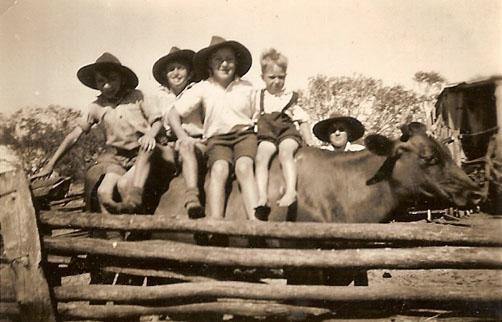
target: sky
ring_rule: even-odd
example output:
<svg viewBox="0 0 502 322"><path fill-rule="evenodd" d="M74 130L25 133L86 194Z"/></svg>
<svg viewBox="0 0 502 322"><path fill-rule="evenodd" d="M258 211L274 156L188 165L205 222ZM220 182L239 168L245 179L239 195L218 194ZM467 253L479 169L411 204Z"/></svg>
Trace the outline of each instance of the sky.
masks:
<svg viewBox="0 0 502 322"><path fill-rule="evenodd" d="M383 80L386 85L400 84L408 88L413 86L412 76L418 71L436 71L450 82L459 82L502 73L502 0L236 0L0 0L0 113L8 114L22 107L55 104L83 110L94 99L98 92L82 85L76 77L77 70L83 66L92 63L105 51L115 54L122 63L135 71L140 80L139 88L150 94L155 94L159 87L152 75L151 68L156 60L167 53L172 46L199 50L209 45L211 36L216 35L242 43L252 52L254 63L246 78L261 87L259 56L265 48L275 47L289 58L287 86L292 89L305 88L310 77L320 74L331 76L348 76L359 74Z"/></svg>

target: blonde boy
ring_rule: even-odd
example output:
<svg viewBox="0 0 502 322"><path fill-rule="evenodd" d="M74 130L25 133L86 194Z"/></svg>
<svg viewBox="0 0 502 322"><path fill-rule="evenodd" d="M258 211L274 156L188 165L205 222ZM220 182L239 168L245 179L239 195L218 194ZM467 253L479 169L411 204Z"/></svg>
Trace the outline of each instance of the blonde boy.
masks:
<svg viewBox="0 0 502 322"><path fill-rule="evenodd" d="M268 177L270 160L277 151L286 185L285 193L278 202L279 207L288 207L296 201L296 188L297 172L294 158L294 154L303 141L302 136L307 145L312 145L313 141L309 126L309 116L298 104L298 94L284 89L288 63L287 58L276 50L272 48L263 52L261 59L262 78L265 83L265 88L257 93L256 105L260 113L257 125L259 142L256 163L256 177L259 195L257 212L258 216L266 217L270 209L267 198ZM297 129L295 123L299 123L300 133Z"/></svg>

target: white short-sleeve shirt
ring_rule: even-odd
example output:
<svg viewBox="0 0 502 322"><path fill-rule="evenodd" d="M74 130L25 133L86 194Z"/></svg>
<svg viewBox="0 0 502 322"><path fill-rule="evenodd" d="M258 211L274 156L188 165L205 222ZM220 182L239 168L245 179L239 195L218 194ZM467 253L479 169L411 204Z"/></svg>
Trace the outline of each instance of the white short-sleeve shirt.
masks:
<svg viewBox="0 0 502 322"><path fill-rule="evenodd" d="M196 84L182 95L179 99L175 101L174 106L181 117L186 117L198 109L202 109L204 115L203 128L203 138L209 138L216 135L225 134L245 128L253 126L253 118L255 114L255 109L254 98L255 92L251 83L236 77L225 89L211 78L200 82Z"/></svg>

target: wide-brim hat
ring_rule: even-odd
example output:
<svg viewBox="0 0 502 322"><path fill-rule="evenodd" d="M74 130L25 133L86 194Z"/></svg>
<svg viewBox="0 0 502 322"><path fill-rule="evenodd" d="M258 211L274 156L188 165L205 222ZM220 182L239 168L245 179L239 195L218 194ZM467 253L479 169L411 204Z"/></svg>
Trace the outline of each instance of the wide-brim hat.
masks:
<svg viewBox="0 0 502 322"><path fill-rule="evenodd" d="M235 51L236 61L237 61L236 68L236 73L240 78L248 72L252 64L252 57L250 51L245 46L238 42L230 40L228 41L221 37L217 36L213 36L208 47L201 49L194 56L194 69L197 75L202 79L206 79L209 77L208 64L210 55L215 51L223 47L230 47Z"/></svg>
<svg viewBox="0 0 502 322"><path fill-rule="evenodd" d="M186 49L180 49L177 47L173 46L167 55L164 56L157 60L153 66L152 71L154 77L160 84L164 85L168 85L168 81L166 75L166 67L170 62L177 61L184 63L189 67L193 73L193 58L195 54L194 50Z"/></svg>
<svg viewBox="0 0 502 322"><path fill-rule="evenodd" d="M316 137L321 140L325 142L330 142L329 138L333 128L333 124L338 123L343 124L347 132L348 141L351 142L355 141L363 136L365 129L363 125L360 121L355 118L348 116L342 116L337 114L333 114L330 118L320 121L315 124L313 128L313 132Z"/></svg>
<svg viewBox="0 0 502 322"><path fill-rule="evenodd" d="M126 88L133 89L138 86L138 79L136 75L132 70L127 67L122 65L118 59L113 55L109 53L105 52L97 59L95 63L84 66L78 70L77 75L78 79L85 85L89 87L94 89L98 89L96 84L95 75L96 71L117 71L122 75L123 79L123 86Z"/></svg>

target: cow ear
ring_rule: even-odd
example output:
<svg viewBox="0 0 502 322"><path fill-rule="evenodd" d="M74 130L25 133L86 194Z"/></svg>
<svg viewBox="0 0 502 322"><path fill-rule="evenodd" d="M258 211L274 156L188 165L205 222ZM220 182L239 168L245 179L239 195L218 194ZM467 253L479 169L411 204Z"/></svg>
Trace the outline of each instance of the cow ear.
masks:
<svg viewBox="0 0 502 322"><path fill-rule="evenodd" d="M365 145L372 153L383 156L390 156L392 153L394 145L394 142L386 137L378 134L371 134L366 137L364 141Z"/></svg>
<svg viewBox="0 0 502 322"><path fill-rule="evenodd" d="M410 122L409 124L405 124L401 125L400 129L402 133L401 138L400 136L400 141L404 142L408 141L409 138L414 135L421 134L426 134L427 129L425 124L418 122Z"/></svg>

